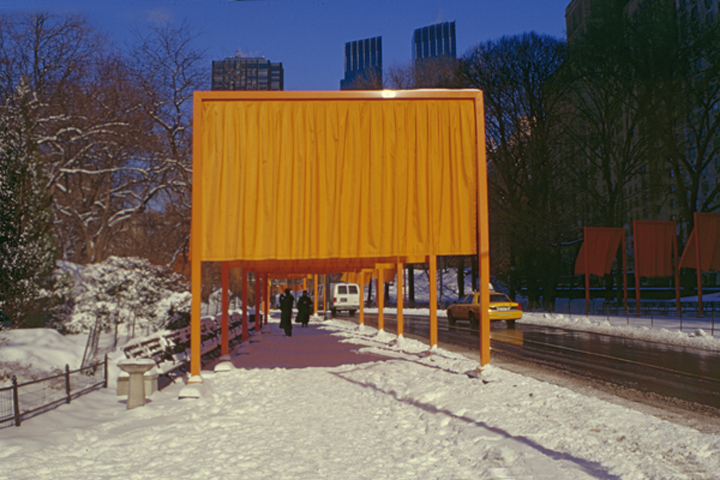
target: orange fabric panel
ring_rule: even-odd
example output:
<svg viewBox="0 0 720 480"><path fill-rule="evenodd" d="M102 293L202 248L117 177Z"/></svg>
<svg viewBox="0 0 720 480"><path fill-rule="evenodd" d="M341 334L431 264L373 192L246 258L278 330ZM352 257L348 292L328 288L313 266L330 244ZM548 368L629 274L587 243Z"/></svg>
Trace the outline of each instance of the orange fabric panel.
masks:
<svg viewBox="0 0 720 480"><path fill-rule="evenodd" d="M697 268L696 253L696 236L699 235L700 258L700 267L702 271L720 270L720 214L712 213L695 213L696 220L695 227L689 238L683 253L680 263L680 268Z"/></svg>
<svg viewBox="0 0 720 480"><path fill-rule="evenodd" d="M586 229L586 238L585 238L575 264L575 274L582 274L586 273L585 264L585 249L588 248L588 266L587 273L597 275L603 275L611 273L613 261L622 240L624 232L622 228L605 228L591 227Z"/></svg>
<svg viewBox="0 0 720 480"><path fill-rule="evenodd" d="M377 98L279 100L250 98L232 101L205 99L202 103L202 201L200 216L202 226L201 261L253 260L315 260L437 254L476 254L477 153L476 144L476 91L470 91L448 98L389 99Z"/></svg>
<svg viewBox="0 0 720 480"><path fill-rule="evenodd" d="M635 267L637 275L649 277L662 276L670 276L674 274L672 258L673 254L673 239L675 235L675 222L649 221L635 221L634 239L635 243Z"/></svg>
<svg viewBox="0 0 720 480"><path fill-rule="evenodd" d="M345 272L342 276L341 281L351 283L355 283L361 285L367 285L372 277L372 271L368 270L363 270L361 271Z"/></svg>
<svg viewBox="0 0 720 480"><path fill-rule="evenodd" d="M383 271L383 276L381 280L381 281L386 282L392 282L395 280L396 274L396 270L394 265L393 264L393 268L384 268ZM373 278L379 279L378 278L379 270L375 270L373 273Z"/></svg>

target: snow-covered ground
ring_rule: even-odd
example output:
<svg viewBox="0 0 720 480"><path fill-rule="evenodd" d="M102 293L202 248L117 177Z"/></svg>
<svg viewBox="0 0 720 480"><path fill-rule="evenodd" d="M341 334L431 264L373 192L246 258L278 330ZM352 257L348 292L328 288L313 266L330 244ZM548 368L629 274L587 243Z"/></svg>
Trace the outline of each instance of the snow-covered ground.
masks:
<svg viewBox="0 0 720 480"><path fill-rule="evenodd" d="M396 336L341 320L322 321L316 317L306 329L295 327L291 338L282 335L274 318L259 341L250 343L231 359L236 369L226 373L205 372L202 397L179 400L180 382L153 394L146 406L127 411L124 397L115 396L116 368L111 368L111 387L84 396L15 427L0 429L0 479L206 478L329 479L713 479L720 478L720 436L699 431L489 365L476 376L477 361L442 349L428 355L426 344L406 338L394 343ZM34 345L22 346L21 333L11 333L14 359L22 362L24 350L36 362L65 361L73 355L60 353L60 345L42 361ZM602 324L608 320L572 318L573 328L605 328L624 336L628 327ZM700 335L684 337L657 329L657 340L668 342L720 342ZM528 314L525 321L565 323L567 318ZM81 337L60 344L69 350L85 347ZM31 342L43 341L39 332Z"/></svg>

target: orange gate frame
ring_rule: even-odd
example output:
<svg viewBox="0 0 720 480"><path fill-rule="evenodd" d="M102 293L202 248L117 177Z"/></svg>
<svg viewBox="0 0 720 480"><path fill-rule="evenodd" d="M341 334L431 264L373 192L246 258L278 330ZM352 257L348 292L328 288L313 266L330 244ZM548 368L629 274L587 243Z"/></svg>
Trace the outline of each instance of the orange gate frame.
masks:
<svg viewBox="0 0 720 480"><path fill-rule="evenodd" d="M574 274L584 274L585 280L586 313L590 312L589 274L593 274L602 276L611 272L614 258L618 248L622 249L624 304L624 308L627 312L628 305L627 300L627 261L625 247L625 232L623 228L583 227L584 239L581 249L576 260Z"/></svg>
<svg viewBox="0 0 720 480"><path fill-rule="evenodd" d="M489 301L489 248L486 168L482 93L478 90L419 90L415 91L313 92L196 92L194 98L193 173L191 241L191 383L200 382L200 305L201 267L202 261L231 262L229 266L267 274L279 272L324 273L367 269L379 264L405 264L408 257L479 254L481 297ZM481 315L480 354L481 365L489 363L489 314L484 308ZM437 341L432 325L437 323L435 307L431 309L431 346Z"/></svg>
<svg viewBox="0 0 720 480"><path fill-rule="evenodd" d="M720 270L720 213L694 212L694 228L689 237L681 258L679 268L696 268L698 299L698 315L703 316L702 287L701 271Z"/></svg>
<svg viewBox="0 0 720 480"><path fill-rule="evenodd" d="M636 315L640 316L640 277L674 276L676 299L676 309L680 312L679 273L678 275L679 264L675 222L669 221L649 221L633 220L633 235L635 270Z"/></svg>

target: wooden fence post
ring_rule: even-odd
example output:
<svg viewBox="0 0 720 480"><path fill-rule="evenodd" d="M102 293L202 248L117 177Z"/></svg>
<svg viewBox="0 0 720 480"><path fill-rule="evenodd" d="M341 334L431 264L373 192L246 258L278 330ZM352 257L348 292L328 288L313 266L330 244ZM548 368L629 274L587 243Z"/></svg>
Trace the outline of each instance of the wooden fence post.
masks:
<svg viewBox="0 0 720 480"><path fill-rule="evenodd" d="M105 356L104 367L104 388L108 388L108 355L106 352Z"/></svg>
<svg viewBox="0 0 720 480"><path fill-rule="evenodd" d="M67 396L66 403L71 403L71 399L70 378L69 366L67 363L65 368L66 388L66 392Z"/></svg>
<svg viewBox="0 0 720 480"><path fill-rule="evenodd" d="M13 391L14 415L15 413L15 423L18 428L21 424L20 409L19 404L18 385L17 378L14 374L12 377Z"/></svg>

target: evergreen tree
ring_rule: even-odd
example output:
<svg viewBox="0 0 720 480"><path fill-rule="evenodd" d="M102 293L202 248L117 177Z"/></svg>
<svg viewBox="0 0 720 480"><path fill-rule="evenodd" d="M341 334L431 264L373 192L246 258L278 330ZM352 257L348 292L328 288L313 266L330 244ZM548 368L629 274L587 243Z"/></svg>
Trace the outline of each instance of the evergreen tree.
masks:
<svg viewBox="0 0 720 480"><path fill-rule="evenodd" d="M28 90L21 85L18 89L13 101L0 108L0 270L0 314L15 326L21 325L32 315L38 312L47 296L46 285L54 268L57 256L55 245L51 232L53 221L51 206L51 198L47 189L47 181L32 138L32 127L30 111L34 106Z"/></svg>

